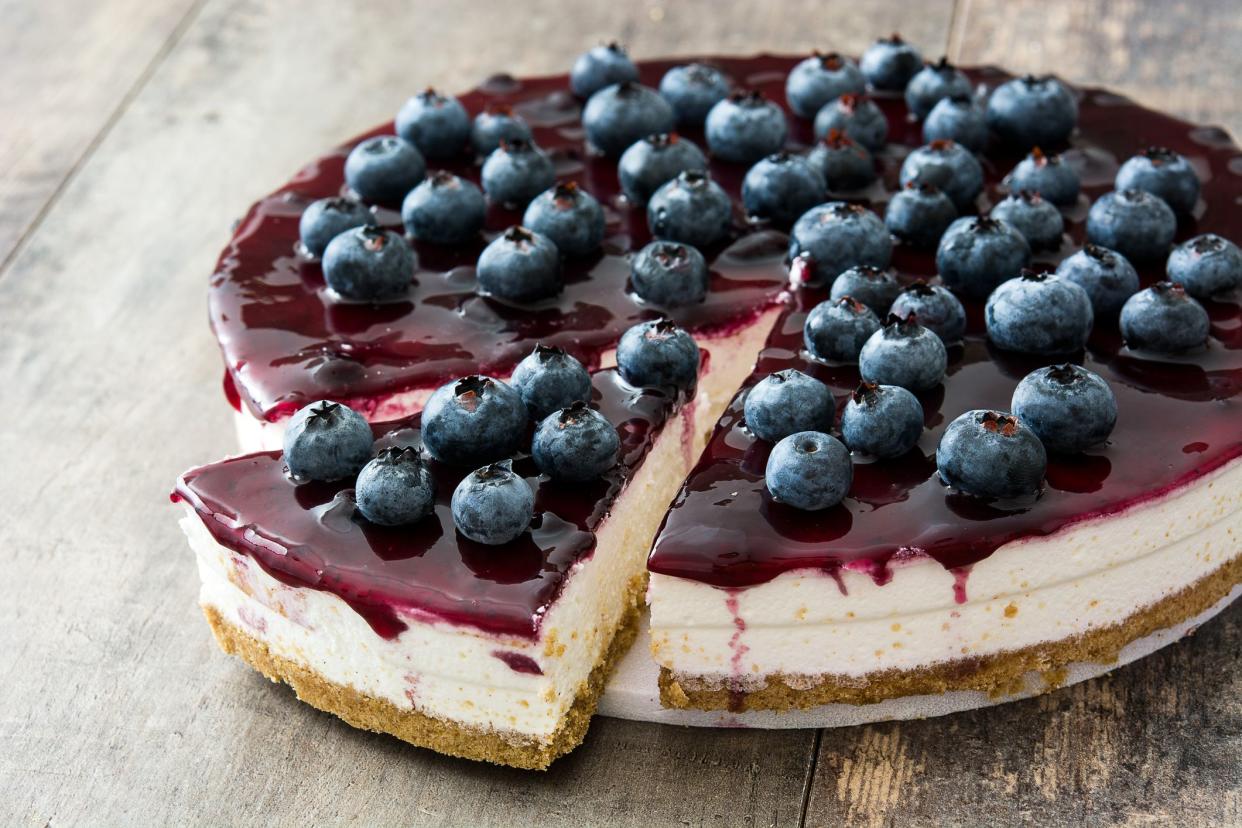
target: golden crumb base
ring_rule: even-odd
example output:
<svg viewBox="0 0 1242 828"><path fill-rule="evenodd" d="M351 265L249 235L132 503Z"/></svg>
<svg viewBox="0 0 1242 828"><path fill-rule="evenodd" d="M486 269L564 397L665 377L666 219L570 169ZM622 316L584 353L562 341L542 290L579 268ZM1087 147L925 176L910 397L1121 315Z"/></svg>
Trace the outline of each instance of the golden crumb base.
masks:
<svg viewBox="0 0 1242 828"><path fill-rule="evenodd" d="M273 653L266 644L225 619L214 606L202 607L222 651L240 658L275 683L287 683L302 702L335 715L356 728L389 734L408 743L453 756L531 770L544 770L556 759L581 744L611 671L632 644L637 632L644 577L630 584L625 613L609 645L578 692L559 729L545 742L533 740L518 734L472 727L397 707L390 702L330 681L306 666Z"/></svg>
<svg viewBox="0 0 1242 828"><path fill-rule="evenodd" d="M809 679L800 676L792 688L781 674L769 676L764 686L751 692L735 692L690 676L679 676L662 667L659 678L661 703L667 708L735 711L804 709L831 703L867 704L914 695L931 695L960 690L985 691L995 699L1019 693L1025 686L1025 674L1034 671L1042 675L1045 692L1063 685L1068 664L1080 662L1107 664L1115 662L1121 649L1130 643L1202 613L1226 596L1242 579L1242 557L1237 557L1211 574L1184 589L1137 612L1121 622L1067 638L989 656L951 660L917 670L884 670L857 677L827 674Z"/></svg>

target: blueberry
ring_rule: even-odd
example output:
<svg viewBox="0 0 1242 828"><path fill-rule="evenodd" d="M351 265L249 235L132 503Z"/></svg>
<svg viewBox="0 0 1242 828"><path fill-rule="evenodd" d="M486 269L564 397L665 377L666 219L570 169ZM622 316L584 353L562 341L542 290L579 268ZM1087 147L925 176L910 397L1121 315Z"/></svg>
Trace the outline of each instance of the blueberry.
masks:
<svg viewBox="0 0 1242 828"><path fill-rule="evenodd" d="M748 391L744 403L744 415L747 428L760 439L776 442L791 434L801 431L826 431L832 428L835 417L835 405L831 392L825 384L797 370L788 369L773 373L761 380Z"/></svg>
<svg viewBox="0 0 1242 828"><path fill-rule="evenodd" d="M406 100L395 118L396 133L415 146L426 158L450 158L460 154L470 133L470 118L462 105L455 97L442 95L430 88Z"/></svg>
<svg viewBox="0 0 1242 828"><path fill-rule="evenodd" d="M560 348L540 344L516 366L511 378L511 383L521 397L534 421L538 422L553 412L569 406L578 401L590 401L592 389L590 376L583 364Z"/></svg>
<svg viewBox="0 0 1242 828"><path fill-rule="evenodd" d="M968 95L956 95L939 100L924 120L922 132L924 141L929 143L936 140L951 140L974 152L980 152L985 149L988 137L988 128L983 110L975 104L974 99Z"/></svg>
<svg viewBox="0 0 1242 828"><path fill-rule="evenodd" d="M1075 453L1104 442L1112 431L1117 417L1117 403L1111 388L1102 377L1076 364L1046 366L1030 373L1017 385L1012 398L1012 412L1032 430L1050 452Z"/></svg>
<svg viewBox="0 0 1242 828"><path fill-rule="evenodd" d="M923 431L924 413L921 404L911 392L899 386L863 382L853 393L843 410L841 428L845 444L852 450L882 458L892 458L907 454L916 444Z"/></svg>
<svg viewBox="0 0 1242 828"><path fill-rule="evenodd" d="M637 205L645 205L658 188L682 172L691 170L705 172L708 168L707 158L698 146L674 133L658 133L636 142L626 149L618 162L618 177L623 192L630 201Z"/></svg>
<svg viewBox="0 0 1242 828"><path fill-rule="evenodd" d="M362 301L379 301L397 298L405 294L411 283L416 264L416 256L405 240L397 233L369 225L351 229L336 236L328 245L324 253L322 267L325 281L330 288L346 299Z"/></svg>
<svg viewBox="0 0 1242 828"><path fill-rule="evenodd" d="M616 465L620 448L620 440L616 428L599 412L590 408L585 402L578 401L545 417L539 424L532 441L532 456L540 470L554 479L573 482L587 481L597 478Z"/></svg>
<svg viewBox="0 0 1242 828"><path fill-rule="evenodd" d="M479 287L488 294L516 302L529 302L549 297L558 293L562 287L559 253L555 244L545 236L523 227L510 228L491 242L480 255L477 265L476 274Z"/></svg>
<svg viewBox="0 0 1242 828"><path fill-rule="evenodd" d="M804 343L809 353L819 360L852 363L858 362L860 351L869 338L881 327L880 319L872 309L847 294L819 303L808 315L804 324Z"/></svg>
<svg viewBox="0 0 1242 828"><path fill-rule="evenodd" d="M373 214L366 206L352 199L338 197L318 199L307 206L299 220L299 234L302 245L311 256L321 257L329 242L337 235L347 230L371 223L374 219Z"/></svg>
<svg viewBox="0 0 1242 828"><path fill-rule="evenodd" d="M889 231L904 243L920 248L935 248L944 233L957 217L957 210L951 199L932 183L913 181L892 195L886 208L885 223Z"/></svg>
<svg viewBox="0 0 1242 828"><path fill-rule="evenodd" d="M1087 237L1093 243L1116 251L1132 262L1142 262L1162 258L1167 254L1176 232L1177 222L1172 209L1160 198L1144 190L1127 189L1103 194L1090 208L1087 220Z"/></svg>
<svg viewBox="0 0 1242 828"><path fill-rule="evenodd" d="M1006 222L986 217L963 217L954 221L944 233L939 244L936 257L937 270L947 286L973 298L984 298L1000 283L1017 275L1029 264L1031 256L1029 244L1018 230Z"/></svg>
<svg viewBox="0 0 1242 828"><path fill-rule="evenodd" d="M976 157L964 147L950 140L936 140L911 152L902 164L899 179L902 186L917 181L935 185L951 199L960 212L968 212L973 206L976 198L982 192L984 180L982 166Z"/></svg>
<svg viewBox="0 0 1242 828"><path fill-rule="evenodd" d="M1090 334L1094 318L1091 302L1085 290L1076 283L1053 274L1029 272L1003 283L988 297L985 307L985 321L989 339L1000 348L1018 352L1043 355L1067 354L1079 351L1084 347Z"/></svg>
<svg viewBox="0 0 1242 828"><path fill-rule="evenodd" d="M748 164L783 148L788 130L785 113L779 106L756 91L737 90L718 102L708 113L705 123L706 140L713 155L721 160Z"/></svg>
<svg viewBox="0 0 1242 828"><path fill-rule="evenodd" d="M1199 347L1206 341L1210 328L1209 316L1203 306L1185 292L1181 285L1167 282L1159 282L1131 296L1123 306L1120 315L1121 335L1129 348L1160 353L1174 353Z"/></svg>
<svg viewBox="0 0 1242 828"><path fill-rule="evenodd" d="M1010 194L995 205L989 214L992 218L1005 221L1014 226L1024 237L1032 249L1050 249L1059 247L1064 226L1061 213L1052 203L1043 199L1038 193L1022 190Z"/></svg>
<svg viewBox="0 0 1242 828"><path fill-rule="evenodd" d="M503 141L520 140L530 142L533 138L529 125L506 104L490 104L474 118L471 130L471 142L477 154L485 157L497 149Z"/></svg>
<svg viewBox="0 0 1242 828"><path fill-rule="evenodd" d="M1047 464L1047 456L1043 445L1033 431L1019 418L1007 413L973 409L961 415L951 422L942 436L936 452L936 461L940 477L946 484L963 493L980 497L997 498L1015 498L1037 494L1041 487Z"/></svg>
<svg viewBox="0 0 1242 828"><path fill-rule="evenodd" d="M582 123L588 138L595 147L608 156L618 156L633 143L649 135L673 131L675 119L671 105L654 90L633 82L623 82L602 89L592 95L583 110Z"/></svg>
<svg viewBox="0 0 1242 828"><path fill-rule="evenodd" d="M830 284L842 271L861 264L885 269L890 264L892 250L892 240L885 226L876 214L861 205L837 201L817 206L809 210L794 224L790 244L790 258L805 254L810 260L814 283Z"/></svg>
<svg viewBox="0 0 1242 828"><path fill-rule="evenodd" d="M536 197L527 207L523 219L524 226L551 239L560 253L571 257L588 255L598 250L604 235L605 227L604 211L598 201L590 194L572 182L560 183Z"/></svg>
<svg viewBox="0 0 1242 828"><path fill-rule="evenodd" d="M349 187L364 201L391 204L398 203L425 175L426 165L421 153L412 144L396 136L382 135L365 140L352 149L345 160L344 176Z"/></svg>
<svg viewBox="0 0 1242 828"><path fill-rule="evenodd" d="M469 540L488 545L501 545L517 539L527 530L533 517L535 497L530 485L512 470L512 461L507 460L479 468L462 479L454 491L451 501L451 509L456 529Z"/></svg>
<svg viewBox="0 0 1242 828"><path fill-rule="evenodd" d="M416 239L436 244L450 245L461 244L475 238L484 225L487 201L478 186L470 181L444 171L436 171L407 194L402 206L402 219L408 233Z"/></svg>
<svg viewBox="0 0 1242 828"><path fill-rule="evenodd" d="M1209 233L1195 237L1175 247L1168 260L1167 269L1169 280L1182 284L1187 293L1203 301L1242 285L1242 252L1236 244L1217 235Z"/></svg>
<svg viewBox="0 0 1242 828"><path fill-rule="evenodd" d="M822 175L802 157L782 151L761 159L748 171L743 181L741 193L745 209L752 218L766 219L779 227L787 227L811 207L824 201L826 194L826 184Z"/></svg>
<svg viewBox="0 0 1242 828"><path fill-rule="evenodd" d="M724 238L729 232L732 216L732 203L725 191L704 172L692 170L681 173L661 186L652 196L647 205L647 221L652 234L658 238L678 241L701 248L709 247Z"/></svg>
<svg viewBox="0 0 1242 828"><path fill-rule="evenodd" d="M534 143L519 139L502 140L500 147L489 155L482 166L481 179L483 190L492 201L511 209L524 206L537 195L552 186L555 181L555 172L551 159Z"/></svg>
<svg viewBox="0 0 1242 828"><path fill-rule="evenodd" d="M867 266L857 266L842 272L832 284L829 298L835 300L848 296L867 306L879 316L885 314L902 289L893 271Z"/></svg>
<svg viewBox="0 0 1242 828"><path fill-rule="evenodd" d="M645 301L666 307L682 306L699 302L704 299L709 287L709 271L704 256L694 247L675 242L657 240L648 244L635 255L631 263L631 283L635 293Z"/></svg>
<svg viewBox="0 0 1242 828"><path fill-rule="evenodd" d="M1008 177L1007 182L1011 190L1026 190L1039 193L1044 199L1060 206L1072 205L1077 201L1080 189L1079 175L1076 170L1059 155L1046 155L1037 147L1014 167Z"/></svg>
<svg viewBox="0 0 1242 828"><path fill-rule="evenodd" d="M938 102L944 98L956 96L970 96L973 90L969 79L943 56L936 64L928 63L911 78L905 90L905 99L910 112L920 119L926 117Z"/></svg>
<svg viewBox="0 0 1242 828"><path fill-rule="evenodd" d="M442 385L429 398L422 412L422 437L425 448L436 460L453 465L474 466L508 457L518 449L526 433L528 413L519 393L506 383L486 376L472 375Z"/></svg>
<svg viewBox="0 0 1242 828"><path fill-rule="evenodd" d="M803 431L786 437L776 444L769 455L765 470L766 486L774 498L795 508L808 511L825 509L840 503L849 490L853 477L853 468L848 449L837 439L825 433L816 431Z"/></svg>
<svg viewBox="0 0 1242 828"><path fill-rule="evenodd" d="M356 505L366 519L375 524L393 526L417 522L432 512L436 490L435 482L418 449L406 447L385 448L361 470L355 485Z"/></svg>
<svg viewBox="0 0 1242 828"><path fill-rule="evenodd" d="M888 130L887 117L870 97L847 94L825 104L814 117L814 132L817 138L822 138L834 129L845 134L855 141L873 151L882 150L885 146Z"/></svg>
<svg viewBox="0 0 1242 828"><path fill-rule="evenodd" d="M825 104L847 94L860 94L865 91L866 81L858 67L850 58L834 53L816 53L796 65L789 73L786 83L786 99L791 109L802 118L813 118Z"/></svg>
<svg viewBox="0 0 1242 828"><path fill-rule="evenodd" d="M889 91L902 91L923 65L923 59L918 50L895 33L888 38L880 38L865 50L858 66L867 81L874 89Z"/></svg>
<svg viewBox="0 0 1242 828"><path fill-rule="evenodd" d="M639 77L638 69L626 52L618 43L613 42L606 45L597 46L582 54L576 60L570 72L570 85L574 94L582 98L587 98L605 87L622 82L637 81Z"/></svg>
<svg viewBox="0 0 1242 828"><path fill-rule="evenodd" d="M901 318L890 314L881 328L871 335L864 345L859 355L859 370L863 380L884 385L896 385L915 392L930 390L942 381L947 365L947 353L943 342L938 335L918 323L916 317Z"/></svg>
<svg viewBox="0 0 1242 828"><path fill-rule="evenodd" d="M807 155L807 160L824 178L829 191L844 192L858 190L872 183L877 177L874 160L867 149L838 131L831 131L818 142Z"/></svg>
<svg viewBox="0 0 1242 828"><path fill-rule="evenodd" d="M930 285L920 280L909 284L893 301L889 313L904 319L913 313L920 324L937 334L946 345L960 341L966 330L966 313L961 301L949 290L939 285Z"/></svg>
<svg viewBox="0 0 1242 828"><path fill-rule="evenodd" d="M678 124L685 126L702 126L708 113L713 106L729 94L730 86L728 78L720 71L714 67L698 63L670 68L660 81L659 92L672 105Z"/></svg>
<svg viewBox="0 0 1242 828"><path fill-rule="evenodd" d="M293 477L300 479L328 481L346 478L356 474L370 459L373 441L372 429L361 415L344 405L320 399L301 408L290 419L284 435L284 461Z"/></svg>
<svg viewBox="0 0 1242 828"><path fill-rule="evenodd" d="M616 355L617 365L622 378L632 385L640 387L670 387L684 391L693 391L697 383L700 355L698 347L691 335L666 319L660 319L637 324L627 330L622 336L617 346Z"/></svg>
<svg viewBox="0 0 1242 828"><path fill-rule="evenodd" d="M1115 316L1127 299L1139 289L1139 277L1133 266L1120 254L1102 247L1088 243L1084 248L1063 260L1056 269L1057 275L1082 287L1087 292L1096 317Z"/></svg>
<svg viewBox="0 0 1242 828"><path fill-rule="evenodd" d="M1127 160L1119 169L1115 179L1116 190L1136 189L1148 191L1164 200L1176 213L1189 214L1197 204L1200 188L1200 182L1197 174L1188 160L1177 152L1164 147L1152 146Z"/></svg>
<svg viewBox="0 0 1242 828"><path fill-rule="evenodd" d="M1054 147L1065 142L1076 124L1078 116L1078 105L1072 93L1056 79L1049 76L1039 77L1029 75L1003 83L995 89L988 100L986 113L988 125L1004 143L1025 150L1035 146Z"/></svg>

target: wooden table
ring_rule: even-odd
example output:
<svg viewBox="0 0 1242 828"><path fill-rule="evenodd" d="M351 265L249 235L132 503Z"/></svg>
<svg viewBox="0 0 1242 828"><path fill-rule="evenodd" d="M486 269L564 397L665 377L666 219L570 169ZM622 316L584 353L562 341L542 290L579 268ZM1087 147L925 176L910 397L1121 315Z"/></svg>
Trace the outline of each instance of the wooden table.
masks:
<svg viewBox="0 0 1242 828"><path fill-rule="evenodd" d="M599 719L582 748L542 776L452 760L346 727L218 653L196 608L197 576L166 495L178 471L228 452L233 437L219 387L220 360L205 322L205 280L234 220L251 200L282 182L300 163L359 129L390 117L405 96L426 85L463 90L497 69L521 74L565 71L573 54L605 38L620 37L639 56L703 52L803 51L826 46L857 53L875 36L898 29L931 56L1056 72L1076 82L1107 84L1148 104L1242 133L1242 16L1234 0L1206 3L965 0L920 3L801 0L606 3L593 10L571 0L378 2L221 0L0 0L0 368L3 372L0 504L0 824L310 823L708 825L1237 823L1242 822L1242 609L1230 610L1188 640L1113 675L1040 698L946 719L819 732L699 731Z"/></svg>

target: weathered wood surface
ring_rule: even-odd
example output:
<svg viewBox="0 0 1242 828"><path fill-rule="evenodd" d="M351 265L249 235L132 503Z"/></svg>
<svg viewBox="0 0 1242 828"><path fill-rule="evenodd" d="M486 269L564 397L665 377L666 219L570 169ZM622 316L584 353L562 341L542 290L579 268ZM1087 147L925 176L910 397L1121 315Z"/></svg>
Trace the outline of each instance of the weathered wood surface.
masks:
<svg viewBox="0 0 1242 828"><path fill-rule="evenodd" d="M94 123L74 122L76 150L31 168L52 186L11 215L9 191L0 190L0 240L26 237L0 271L0 369L5 377L0 541L0 824L323 823L469 825L774 825L868 823L1112 822L1167 817L1186 824L1239 821L1239 612L1235 610L1185 643L1110 677L1039 700L944 720L824 732L699 731L598 719L584 747L542 776L449 760L353 729L296 701L216 651L195 606L197 578L165 496L178 471L226 452L233 440L218 388L219 360L205 324L204 281L234 217L318 150L389 116L407 93L428 83L459 90L500 69L522 74L564 71L570 55L597 41L620 36L638 56L700 52L798 51L825 45L857 52L875 35L898 29L934 56L948 45L952 4L857 3L790 0L731 8L711 1L615 4L593 9L567 1L385 3L207 1L180 16L161 5L162 38L136 5L93 31L114 46L83 63L135 61L128 82L117 65L90 67L112 84L91 99ZM37 82L62 53L27 45L0 53L4 73L51 97ZM9 16L32 30L84 22L30 0ZM971 43L976 3L954 17L957 47ZM1085 38L1077 51L1057 50L1059 72L1090 61ZM1202 71L1223 72L1220 61L1242 62L1236 51L1198 57ZM20 156L19 132L0 131L0 159ZM1218 121L1232 101L1200 116ZM1000 15L989 30L1019 24Z"/></svg>

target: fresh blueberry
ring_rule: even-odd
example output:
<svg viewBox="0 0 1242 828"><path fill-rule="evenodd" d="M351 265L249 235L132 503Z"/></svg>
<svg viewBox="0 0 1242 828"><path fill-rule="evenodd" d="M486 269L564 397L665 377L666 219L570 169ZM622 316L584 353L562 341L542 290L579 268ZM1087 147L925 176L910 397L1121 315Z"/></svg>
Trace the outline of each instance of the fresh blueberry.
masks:
<svg viewBox="0 0 1242 828"><path fill-rule="evenodd" d="M701 248L709 247L724 238L729 232L732 216L732 202L724 190L702 171L690 170L681 173L661 186L648 201L647 218L650 231L657 238L678 241Z"/></svg>
<svg viewBox="0 0 1242 828"><path fill-rule="evenodd" d="M1025 237L1014 227L1006 222L986 217L963 217L954 221L944 233L939 244L936 257L937 270L947 286L973 298L984 298L1000 283L1019 274L1030 263L1031 251Z"/></svg>
<svg viewBox="0 0 1242 828"><path fill-rule="evenodd" d="M1120 318L1121 335L1129 348L1160 353L1174 353L1199 347L1206 341L1210 328L1210 320L1206 310L1179 285L1167 282L1159 282L1131 296L1122 307Z"/></svg>
<svg viewBox="0 0 1242 828"><path fill-rule="evenodd" d="M666 307L672 307L693 304L703 300L709 288L709 271L705 258L696 248L682 243L656 240L648 244L635 255L631 263L631 283L635 293L645 301Z"/></svg>
<svg viewBox="0 0 1242 828"><path fill-rule="evenodd" d="M676 124L671 105L654 90L634 82L624 82L601 89L592 95L583 110L582 123L588 138L595 147L608 156L618 156L632 144L648 135L671 132Z"/></svg>
<svg viewBox="0 0 1242 828"><path fill-rule="evenodd" d="M1117 403L1111 388L1102 377L1078 365L1065 364L1044 367L1031 372L1017 386L1012 397L1012 412L1035 433L1049 452L1075 453L1104 442L1112 431L1117 417Z"/></svg>
<svg viewBox="0 0 1242 828"><path fill-rule="evenodd" d="M395 125L397 134L415 146L426 158L451 158L460 154L470 134L471 126L469 117L463 106L455 97L442 95L432 89L428 89L407 100L396 116Z"/></svg>
<svg viewBox="0 0 1242 828"><path fill-rule="evenodd" d="M1046 450L1034 432L1019 418L1007 413L983 410L972 410L961 415L951 422L942 436L936 452L936 461L940 477L946 484L963 493L980 497L1009 499L1037 494L1041 488L1047 464Z"/></svg>
<svg viewBox="0 0 1242 828"><path fill-rule="evenodd" d="M519 139L503 140L500 147L489 155L482 166L481 179L483 190L492 201L509 208L523 207L537 195L552 186L555 181L555 172L551 159L534 143Z"/></svg>
<svg viewBox="0 0 1242 828"><path fill-rule="evenodd" d="M1096 317L1115 316L1127 299L1139 289L1139 277L1133 266L1120 254L1089 242L1083 249L1063 260L1056 269L1057 275L1082 287L1087 292Z"/></svg>
<svg viewBox="0 0 1242 828"><path fill-rule="evenodd" d="M344 298L361 301L380 301L401 297L409 288L416 265L416 256L405 240L397 233L370 225L351 229L336 236L328 245L324 252L322 266L325 281L330 288Z"/></svg>
<svg viewBox="0 0 1242 828"><path fill-rule="evenodd" d="M765 156L779 151L784 145L788 130L785 114L779 106L756 91L737 90L715 104L708 114L705 124L705 135L710 150L714 156L722 160L739 163L752 163Z"/></svg>
<svg viewBox="0 0 1242 828"><path fill-rule="evenodd" d="M382 135L365 140L352 149L346 158L344 174L348 186L364 201L391 204L399 203L403 197L423 179L427 166L420 152L409 142L392 135Z"/></svg>
<svg viewBox="0 0 1242 828"><path fill-rule="evenodd" d="M804 342L809 353L819 360L856 363L863 346L881 326L880 319L872 309L850 296L845 295L820 302L808 315L804 324Z"/></svg>
<svg viewBox="0 0 1242 828"><path fill-rule="evenodd" d="M803 255L809 258L814 284L829 285L840 273L853 266L866 265L881 268L888 268L892 253L892 240L884 224L877 215L861 205L837 201L813 207L800 217L793 227L790 244L790 259Z"/></svg>
<svg viewBox="0 0 1242 828"><path fill-rule="evenodd" d="M616 429L608 419L582 401L577 401L557 412L551 413L539 423L532 440L532 456L540 470L554 479L573 482L592 480L600 476L616 465L620 448L620 440Z"/></svg>
<svg viewBox="0 0 1242 828"><path fill-rule="evenodd" d="M911 152L902 163L899 179L902 186L917 181L935 185L951 199L960 212L969 212L983 188L984 179L982 166L976 157L966 148L950 140L936 140Z"/></svg>
<svg viewBox="0 0 1242 828"><path fill-rule="evenodd" d="M1217 235L1209 233L1195 237L1175 247L1168 260L1167 269L1169 280L1183 285L1187 293L1200 300L1207 300L1216 295L1235 289L1242 284L1242 252L1236 244Z"/></svg>
<svg viewBox="0 0 1242 828"><path fill-rule="evenodd" d="M1022 190L1010 194L995 205L989 215L994 219L1005 221L1014 226L1026 239L1032 249L1053 249L1059 247L1064 226L1061 213L1052 203L1043 199L1038 193Z"/></svg>
<svg viewBox="0 0 1242 828"><path fill-rule="evenodd" d="M982 152L986 146L988 137L988 128L983 110L975 104L974 99L967 95L956 95L939 100L924 120L922 134L925 142L930 143L936 140L950 140L974 152Z"/></svg>
<svg viewBox="0 0 1242 828"><path fill-rule="evenodd" d="M867 81L874 89L889 91L902 91L923 65L922 56L916 48L902 39L897 33L887 38L881 38L866 49L861 58L859 68Z"/></svg>
<svg viewBox="0 0 1242 828"><path fill-rule="evenodd" d="M471 131L471 142L478 156L486 157L497 149L503 141L520 140L530 142L533 138L529 125L506 104L491 104L474 118Z"/></svg>
<svg viewBox="0 0 1242 828"><path fill-rule="evenodd" d="M550 239L561 253L571 257L588 255L598 250L605 232L605 218L603 209L597 200L573 181L565 183L560 183L536 197L527 207L523 219L523 225Z"/></svg>
<svg viewBox="0 0 1242 828"><path fill-rule="evenodd" d="M444 171L436 171L407 194L402 206L402 219L408 233L416 239L436 244L451 245L460 244L475 238L484 225L487 201L478 186L470 181Z"/></svg>
<svg viewBox="0 0 1242 828"><path fill-rule="evenodd" d="M848 449L836 438L820 431L804 431L785 437L772 448L765 469L766 485L770 493L778 500L800 510L812 511L825 509L840 503L852 485L853 469Z"/></svg>
<svg viewBox="0 0 1242 828"><path fill-rule="evenodd" d="M658 133L636 142L626 149L618 162L618 176L622 190L628 199L637 206L645 205L658 188L682 172L691 170L705 172L708 168L707 158L698 146L674 133Z"/></svg>
<svg viewBox="0 0 1242 828"><path fill-rule="evenodd" d="M928 63L911 78L905 90L905 99L910 112L918 118L925 118L938 102L944 98L956 96L970 96L973 90L969 79L955 66L948 62L947 58L942 57L936 64Z"/></svg>
<svg viewBox="0 0 1242 828"><path fill-rule="evenodd" d="M493 240L481 253L477 264L476 275L479 287L488 294L516 302L528 302L554 296L562 287L559 252L555 244L545 236L523 227L513 226Z"/></svg>
<svg viewBox="0 0 1242 828"><path fill-rule="evenodd" d="M530 485L512 470L512 461L505 460L478 469L465 477L455 489L451 499L451 509L456 529L469 540L488 545L501 545L517 539L527 530L533 517L535 497Z"/></svg>
<svg viewBox="0 0 1242 828"><path fill-rule="evenodd" d="M1148 191L1164 200L1176 213L1189 214L1197 204L1200 188L1200 182L1197 174L1188 160L1177 152L1164 147L1152 146L1127 160L1120 168L1115 179L1116 190L1136 189Z"/></svg>
<svg viewBox="0 0 1242 828"><path fill-rule="evenodd" d="M553 412L569 406L577 401L590 401L592 388L590 376L583 364L560 348L541 345L516 365L510 382L520 395L534 421L538 422Z"/></svg>
<svg viewBox="0 0 1242 828"><path fill-rule="evenodd" d="M909 284L893 301L889 312L900 318L907 318L912 313L920 324L937 334L946 345L953 344L961 340L966 328L966 313L961 301L949 290L939 285L930 285L920 280Z"/></svg>
<svg viewBox="0 0 1242 828"><path fill-rule="evenodd" d="M391 447L383 450L362 469L355 485L356 504L363 516L372 523L388 526L393 526L417 522L432 512L436 490L435 482L418 449L407 447Z"/></svg>
<svg viewBox="0 0 1242 828"><path fill-rule="evenodd" d="M752 218L766 219L779 227L787 227L811 207L824 201L826 194L826 184L822 175L802 157L781 151L760 160L748 171L743 181L741 193L745 209Z"/></svg>
<svg viewBox="0 0 1242 828"><path fill-rule="evenodd" d="M906 454L915 446L923 431L924 411L916 397L904 387L863 382L853 393L843 410L841 428L844 442L850 449L881 458L892 458Z"/></svg>
<svg viewBox="0 0 1242 828"><path fill-rule="evenodd" d="M986 114L988 125L1004 143L1023 149L1039 146L1051 148L1066 142L1078 119L1078 104L1072 93L1056 79L1049 76L1039 77L1028 75L1007 82L996 88L988 100Z"/></svg>
<svg viewBox="0 0 1242 828"><path fill-rule="evenodd" d="M1046 155L1037 147L1014 167L1008 177L1007 184L1012 191L1026 190L1039 193L1044 199L1060 206L1072 205L1077 201L1080 189L1079 175L1076 170L1059 155Z"/></svg>
<svg viewBox="0 0 1242 828"><path fill-rule="evenodd" d="M896 385L915 392L930 390L942 381L947 365L947 353L942 340L937 334L919 324L916 317L910 316L903 319L890 314L883 326L866 341L859 355L859 370L863 380L883 385Z"/></svg>
<svg viewBox="0 0 1242 828"><path fill-rule="evenodd" d="M946 230L957 218L957 210L952 200L933 184L919 181L913 181L892 195L886 208L885 223L890 232L904 243L921 248L935 248Z"/></svg>
<svg viewBox="0 0 1242 828"><path fill-rule="evenodd" d="M747 428L758 438L774 443L791 434L801 431L828 431L832 427L835 417L835 405L832 394L825 384L797 370L788 369L773 373L761 380L748 391L744 403L744 415Z"/></svg>
<svg viewBox="0 0 1242 828"><path fill-rule="evenodd" d="M834 300L849 296L870 308L879 316L885 314L902 289L893 271L867 266L856 266L841 273L831 285L830 298Z"/></svg>
<svg viewBox="0 0 1242 828"><path fill-rule="evenodd" d="M617 346L616 359L620 374L629 384L640 387L671 387L684 391L691 391L696 387L700 360L699 349L693 338L666 318L636 324L623 334Z"/></svg>
<svg viewBox="0 0 1242 828"><path fill-rule="evenodd" d="M1039 355L1069 354L1081 350L1087 342L1094 319L1091 301L1085 290L1076 283L1053 274L1028 271L999 285L988 298L985 307L985 322L989 339L997 346L1006 350Z"/></svg>
<svg viewBox="0 0 1242 828"><path fill-rule="evenodd" d="M422 412L422 438L425 447L436 460L453 465L474 466L508 457L518 449L526 432L528 412L519 393L506 383L486 376L473 375L447 383L437 389L428 400Z"/></svg>
<svg viewBox="0 0 1242 828"><path fill-rule="evenodd" d="M802 118L814 118L825 104L847 94L862 94L866 87L866 80L854 61L836 53L816 53L796 65L789 73L786 83L786 99L791 109Z"/></svg>
<svg viewBox="0 0 1242 828"><path fill-rule="evenodd" d="M344 405L320 399L300 409L290 418L284 437L284 461L291 475L296 479L329 481L347 478L357 473L370 460L373 441L372 429L361 415Z"/></svg>
<svg viewBox="0 0 1242 828"><path fill-rule="evenodd" d="M697 63L687 65L673 67L666 72L659 85L659 92L671 104L679 124L685 126L701 126L712 107L730 93L729 79L715 67Z"/></svg>
<svg viewBox="0 0 1242 828"><path fill-rule="evenodd" d="M887 118L871 97L847 94L825 104L815 116L814 131L817 138L823 138L833 130L841 132L874 152L885 148L888 129Z"/></svg>
<svg viewBox="0 0 1242 828"><path fill-rule="evenodd" d="M868 150L840 132L831 131L818 142L807 155L808 162L824 177L828 190L834 192L847 192L857 190L867 186L877 178L874 160Z"/></svg>
<svg viewBox="0 0 1242 828"><path fill-rule="evenodd" d="M617 83L638 81L639 75L638 69L626 52L618 43L613 42L606 45L597 46L582 54L576 60L570 72L570 86L575 95L582 98L588 98L601 89Z"/></svg>
<svg viewBox="0 0 1242 828"><path fill-rule="evenodd" d="M338 197L318 199L307 206L299 220L299 234L302 245L311 256L321 257L330 241L337 235L347 230L368 224L374 220L373 214L366 206L352 199Z"/></svg>
<svg viewBox="0 0 1242 828"><path fill-rule="evenodd" d="M1087 237L1093 243L1116 251L1132 262L1143 262L1162 258L1167 255L1176 232L1177 222L1172 209L1160 198L1144 190L1128 189L1103 194L1090 208L1087 220Z"/></svg>

